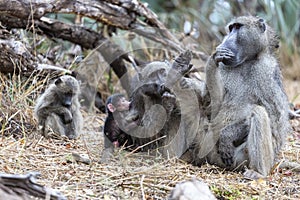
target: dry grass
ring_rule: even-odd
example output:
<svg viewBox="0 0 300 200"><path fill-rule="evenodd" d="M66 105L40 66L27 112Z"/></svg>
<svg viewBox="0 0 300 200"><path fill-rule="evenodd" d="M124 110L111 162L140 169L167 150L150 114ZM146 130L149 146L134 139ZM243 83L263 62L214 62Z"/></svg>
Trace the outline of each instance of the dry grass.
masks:
<svg viewBox="0 0 300 200"><path fill-rule="evenodd" d="M300 56L299 52L290 53L287 46L283 43L283 47L281 48L280 55L280 60L282 64L283 74L286 79L291 80L300 80ZM299 49L297 48L295 47L295 49Z"/></svg>
<svg viewBox="0 0 300 200"><path fill-rule="evenodd" d="M219 199L300 199L300 174L291 170L274 168L273 173L264 180L254 181L245 180L239 172L230 172L209 164L199 167L193 166L177 159L164 159L158 154L154 156L138 153L132 153L121 150L115 152L114 160L108 164L98 164L103 145L103 140L101 131L105 115L88 114L84 112L85 123L84 134L76 141L45 139L36 132L36 122L33 116L34 100L45 82L35 84L34 78L23 80L16 76L10 79L0 76L2 97L1 104L1 122L2 128L0 141L0 172L14 174L23 174L34 171L40 172L39 183L58 190L69 199L104 199L108 200L119 199L165 199L176 184L181 181L196 177L204 180ZM293 120L294 133L289 135L287 144L278 161L287 160L299 162L300 142L300 120ZM77 162L72 158L72 153L77 153L85 156L93 161L90 165Z"/></svg>
<svg viewBox="0 0 300 200"><path fill-rule="evenodd" d="M57 189L70 199L142 199L142 195L147 199L164 199L177 182L196 177L203 179L210 187L219 199L300 199L299 189L300 177L299 173L288 170L279 170L275 168L272 174L266 180L253 181L245 180L240 173L225 171L217 167L210 165L206 165L199 167L191 165L177 159L163 159L159 156L152 156L145 154L136 153L129 156L130 152L122 151L115 152L115 159L109 164L99 164L98 162L103 145L102 141L101 126L103 122L104 115L97 116L85 114L85 134L79 139L75 141L64 141L44 138L35 133L30 134L30 136L17 140L12 137L1 137L0 168L2 172L16 174L20 174L27 173L31 171L37 171L42 173L38 183ZM289 136L289 141L285 149L282 153L280 160L286 159L295 161L299 161L299 156L300 146L299 141L300 133L296 132ZM93 162L89 165L75 162L72 157L72 153L77 153L89 157ZM293 124L300 130L300 121L293 120Z"/></svg>

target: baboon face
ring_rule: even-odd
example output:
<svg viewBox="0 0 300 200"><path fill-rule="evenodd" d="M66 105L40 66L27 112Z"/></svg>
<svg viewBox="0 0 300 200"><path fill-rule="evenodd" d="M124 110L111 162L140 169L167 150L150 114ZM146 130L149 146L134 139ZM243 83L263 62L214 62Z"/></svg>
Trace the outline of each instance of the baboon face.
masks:
<svg viewBox="0 0 300 200"><path fill-rule="evenodd" d="M116 111L120 112L129 110L130 102L126 99L124 95L119 93L117 93L112 95L107 99L106 104L106 108L108 113L114 113Z"/></svg>
<svg viewBox="0 0 300 200"><path fill-rule="evenodd" d="M55 92L57 92L57 96L59 97L61 102L63 106L67 107L71 107L73 97L78 94L79 90L79 86L78 82L74 77L67 75L66 75L59 78L55 81L55 84L58 90Z"/></svg>
<svg viewBox="0 0 300 200"><path fill-rule="evenodd" d="M221 62L226 66L235 67L239 66L246 61L252 60L258 56L264 49L268 47L267 43L268 43L267 35L266 31L267 27L263 19L261 19L254 17L240 17L233 20L227 27L227 35L222 42L216 49L216 55L215 59L217 63Z"/></svg>
<svg viewBox="0 0 300 200"><path fill-rule="evenodd" d="M140 77L140 81L144 83L157 83L159 84L165 82L166 76L167 76L167 72L169 68L168 63L156 61L147 65L141 72Z"/></svg>
<svg viewBox="0 0 300 200"><path fill-rule="evenodd" d="M121 111L120 112L124 111L129 110L130 102L125 99L127 98L123 97L121 98L120 98L116 106L117 111Z"/></svg>

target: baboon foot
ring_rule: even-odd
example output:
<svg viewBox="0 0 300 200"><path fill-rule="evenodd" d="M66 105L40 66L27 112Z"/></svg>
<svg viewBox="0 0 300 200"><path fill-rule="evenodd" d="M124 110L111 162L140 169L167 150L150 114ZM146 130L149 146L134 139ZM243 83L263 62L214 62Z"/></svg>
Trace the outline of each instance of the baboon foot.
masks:
<svg viewBox="0 0 300 200"><path fill-rule="evenodd" d="M113 148L105 148L107 149L103 149L101 157L99 163L104 164L109 163L109 162L113 157L113 150L114 152Z"/></svg>

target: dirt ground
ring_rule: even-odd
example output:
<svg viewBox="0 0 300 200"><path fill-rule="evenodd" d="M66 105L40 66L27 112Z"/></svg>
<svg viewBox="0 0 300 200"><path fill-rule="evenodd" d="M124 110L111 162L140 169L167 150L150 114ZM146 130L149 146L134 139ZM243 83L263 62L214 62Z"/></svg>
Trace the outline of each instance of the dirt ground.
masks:
<svg viewBox="0 0 300 200"><path fill-rule="evenodd" d="M114 159L110 164L102 164L98 163L103 146L102 127L105 118L105 114L89 114L84 112L84 133L78 140L72 141L65 140L45 139L35 132L20 139L4 136L0 137L0 169L1 173L18 174L25 174L29 172L38 172L42 175L38 179L38 183L59 191L69 199L103 199L107 200L124 199L138 200L143 198L149 200L166 198L176 183L196 177L208 184L210 188L218 199L300 199L300 177L299 170L287 169L281 169L276 165L271 173L267 178L254 181L244 179L240 172L230 172L208 164L198 167L173 158L165 159L157 152L155 156L144 153L132 153L122 150L116 151ZM285 160L299 162L300 157L300 120L291 120L295 131L288 136L287 142L278 159L277 165ZM298 82L288 82L289 99L293 99L300 91ZM93 161L89 164L74 161L72 153L77 153Z"/></svg>

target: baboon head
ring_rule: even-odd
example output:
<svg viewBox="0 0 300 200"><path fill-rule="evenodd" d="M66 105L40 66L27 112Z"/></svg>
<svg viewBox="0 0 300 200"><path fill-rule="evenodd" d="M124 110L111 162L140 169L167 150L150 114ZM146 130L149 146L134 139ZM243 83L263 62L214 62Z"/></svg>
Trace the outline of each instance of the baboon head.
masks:
<svg viewBox="0 0 300 200"><path fill-rule="evenodd" d="M63 106L68 107L70 107L72 104L72 98L77 95L78 95L79 91L79 82L73 77L68 75L64 75L64 76L59 77L54 83L57 88L56 93L61 102Z"/></svg>
<svg viewBox="0 0 300 200"><path fill-rule="evenodd" d="M130 107L130 112L134 117L137 121L138 116L142 117L145 111L153 105L158 103L159 99L157 94L160 88L159 88L161 84L164 84L167 76L167 74L171 67L169 63L167 62L155 61L146 65L141 71L139 75L139 82L131 95L131 99L132 103ZM144 95L144 89L146 88L148 95Z"/></svg>
<svg viewBox="0 0 300 200"><path fill-rule="evenodd" d="M120 112L124 111L129 110L129 108L130 102L126 100L125 95L124 95L120 93L117 93L112 95L107 99L106 104L107 113L114 113L116 111Z"/></svg>
<svg viewBox="0 0 300 200"><path fill-rule="evenodd" d="M145 66L140 73L139 80L141 82L144 84L149 83L157 83L159 84L164 83L167 75L168 70L170 69L170 65L166 62L155 61L150 63Z"/></svg>
<svg viewBox="0 0 300 200"><path fill-rule="evenodd" d="M261 52L265 51L269 51L269 53L274 53L279 46L278 38L273 30L267 25L263 19L255 17L244 16L236 18L230 22L227 26L227 35L222 42L216 49L215 61L218 63L222 62L225 66L236 67L247 61L252 60L260 55Z"/></svg>

